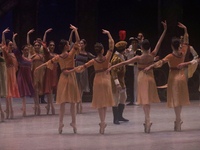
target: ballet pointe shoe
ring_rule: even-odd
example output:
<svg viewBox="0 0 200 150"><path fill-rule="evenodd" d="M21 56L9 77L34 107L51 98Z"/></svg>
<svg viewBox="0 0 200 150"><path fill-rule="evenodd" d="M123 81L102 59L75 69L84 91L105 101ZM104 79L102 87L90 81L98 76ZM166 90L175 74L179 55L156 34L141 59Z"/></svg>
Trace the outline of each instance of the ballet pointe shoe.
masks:
<svg viewBox="0 0 200 150"><path fill-rule="evenodd" d="M22 116L25 117L26 115L26 109L25 108L21 108L22 113L23 111Z"/></svg>
<svg viewBox="0 0 200 150"><path fill-rule="evenodd" d="M6 119L10 118L9 117L9 111L8 110L4 110L4 111L6 114Z"/></svg>
<svg viewBox="0 0 200 150"><path fill-rule="evenodd" d="M184 121L175 121L175 124L174 131L181 131L181 126L183 122Z"/></svg>
<svg viewBox="0 0 200 150"><path fill-rule="evenodd" d="M46 109L46 113L48 116L50 109L50 105L46 105L45 107Z"/></svg>
<svg viewBox="0 0 200 150"><path fill-rule="evenodd" d="M38 114L37 113L37 106L32 106L32 107L34 111L34 115Z"/></svg>
<svg viewBox="0 0 200 150"><path fill-rule="evenodd" d="M82 108L83 108L81 104L79 108L79 113L82 114Z"/></svg>
<svg viewBox="0 0 200 150"><path fill-rule="evenodd" d="M14 117L14 111L11 111L10 118L11 119L15 118Z"/></svg>
<svg viewBox="0 0 200 150"><path fill-rule="evenodd" d="M41 111L40 107L37 107L37 115L39 116L41 112Z"/></svg>
<svg viewBox="0 0 200 150"><path fill-rule="evenodd" d="M54 114L55 116L55 108L53 106L51 110L53 116Z"/></svg>
<svg viewBox="0 0 200 150"><path fill-rule="evenodd" d="M63 122L59 127L58 130L59 134L62 134L62 129L64 126Z"/></svg>
<svg viewBox="0 0 200 150"><path fill-rule="evenodd" d="M77 132L77 129L75 124L74 123L70 123L70 127L71 125L73 127L73 131L76 135Z"/></svg>
<svg viewBox="0 0 200 150"><path fill-rule="evenodd" d="M99 130L100 134L104 134L105 130L105 129L107 125L106 123L99 123L100 128L100 132Z"/></svg>
<svg viewBox="0 0 200 150"><path fill-rule="evenodd" d="M145 121L145 123L143 123L144 127L144 132L146 133L150 133L150 129L152 125L152 122L148 121Z"/></svg>
<svg viewBox="0 0 200 150"><path fill-rule="evenodd" d="M5 121L4 112L2 110L1 115L1 121L4 122Z"/></svg>

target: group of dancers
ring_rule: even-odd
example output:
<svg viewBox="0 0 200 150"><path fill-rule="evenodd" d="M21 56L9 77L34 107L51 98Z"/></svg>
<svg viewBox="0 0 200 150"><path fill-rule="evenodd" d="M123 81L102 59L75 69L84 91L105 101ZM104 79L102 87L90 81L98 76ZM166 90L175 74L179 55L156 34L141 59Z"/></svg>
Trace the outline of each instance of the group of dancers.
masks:
<svg viewBox="0 0 200 150"><path fill-rule="evenodd" d="M76 113L82 113L82 98L83 92L89 92L88 74L87 67L94 66L95 72L95 77L93 83L93 90L92 107L98 110L100 121L99 125L100 127L99 133L104 134L106 126L105 122L107 107L112 107L113 113L113 124L120 124L120 121L130 121L122 116L125 106L125 102L127 98L125 81L124 80L126 70L125 65L137 63L138 72L137 75L137 104L143 106L145 116L144 129L145 133L150 133L152 123L150 119L150 105L154 102L160 102L152 68L156 68L160 67L165 63L169 63L169 74L167 92L167 107L174 107L176 118L174 124L174 131L181 131L181 123L182 125L181 114L182 106L190 104L186 78L182 68L192 64L198 64L198 59L183 64L189 43L187 29L183 24L178 23L179 27L184 29L184 41L180 48L180 38L173 38L171 43L172 53L168 55L164 58L154 63L158 51L167 31L167 22L162 22L164 30L154 50L151 52L150 44L148 40L141 41L141 55L126 59L124 57L136 52L126 48L128 43L122 40L114 44L114 41L109 31L102 29L102 33L108 35L109 45L109 49L104 57L104 46L100 43L94 44L94 49L97 55L96 57L85 50L87 43L85 39L80 40L78 30L75 26L70 25L71 32L69 40L61 40L59 44L59 49L63 52L59 55L54 53L55 45L54 41L50 41L47 47L46 38L47 34L52 30L51 28L46 31L42 40L37 38L31 46L29 36L34 30L30 30L27 34L27 45L22 47L21 52L17 46L15 40L17 33L13 34L12 41L5 39L5 34L10 31L8 27L2 33L2 38L1 49L4 55L0 57L0 97L6 97L6 118L14 118L14 113L12 103L12 97L16 98L21 97L22 101L22 115L26 117L26 96L31 96L34 100L34 115L40 115L39 95L47 94L47 105L45 106L47 115L51 109L52 114L56 114L53 102L53 94L56 93L56 104L60 105L59 122L58 132L61 134L64 126L63 120L65 112L65 105L67 101L70 105L70 112L72 120L70 124L73 128L73 132L77 134L76 119ZM4 121L4 113L0 102L1 120ZM61 71L60 77L58 81L57 69L59 63ZM75 33L76 42L72 43L72 37ZM130 40L138 42L137 37ZM113 56L114 47L117 48ZM18 69L17 78L15 77Z"/></svg>

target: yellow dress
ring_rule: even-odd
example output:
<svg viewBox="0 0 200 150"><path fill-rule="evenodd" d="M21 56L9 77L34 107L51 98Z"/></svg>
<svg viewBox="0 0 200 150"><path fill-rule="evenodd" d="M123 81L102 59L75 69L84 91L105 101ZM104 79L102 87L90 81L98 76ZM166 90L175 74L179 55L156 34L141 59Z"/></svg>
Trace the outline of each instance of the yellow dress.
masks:
<svg viewBox="0 0 200 150"><path fill-rule="evenodd" d="M105 72L109 66L110 59L112 55L112 51L110 50L109 49L103 61L98 61L96 58L91 60L87 63L84 65L76 67L76 72L80 72L84 71L84 69L89 67L93 65L95 70L95 77L93 83L93 95L91 108L92 107L96 109L106 107L111 107L115 105L113 98L112 91L111 82L111 78L110 73L107 73Z"/></svg>
<svg viewBox="0 0 200 150"><path fill-rule="evenodd" d="M59 79L57 87L56 105L57 104L61 104L65 102L74 103L76 103L80 101L80 96L76 78L75 72L69 73L67 76L62 73L64 72L62 72ZM67 70L73 69L75 65L75 61L74 58L77 52L78 54L80 49L81 48L77 45L79 44L74 44L73 48L72 49L69 53L64 56L58 55L56 56L52 59L47 62L47 68L51 69L52 70L54 66L55 65L53 64L58 62L62 71Z"/></svg>
<svg viewBox="0 0 200 150"><path fill-rule="evenodd" d="M137 104L141 104L141 105L154 103L155 101L156 103L160 102L160 100L157 92L157 88L154 77L153 69L151 69L146 73L144 73L143 69L147 67L152 64L153 64L154 55L153 53L149 54L152 55L152 61L148 63L144 64L145 63L137 63L138 70L137 87Z"/></svg>
<svg viewBox="0 0 200 150"><path fill-rule="evenodd" d="M167 107L173 107L182 106L190 104L189 97L188 86L186 80L185 75L183 70L177 69L177 65L184 62L185 54L185 53L187 49L187 45L184 44L181 50L181 52L182 52L180 56L177 56L174 54L173 53L166 56L164 59L157 62L155 67L161 67L164 63L168 62L169 68L170 68L169 73L168 79L167 96Z"/></svg>

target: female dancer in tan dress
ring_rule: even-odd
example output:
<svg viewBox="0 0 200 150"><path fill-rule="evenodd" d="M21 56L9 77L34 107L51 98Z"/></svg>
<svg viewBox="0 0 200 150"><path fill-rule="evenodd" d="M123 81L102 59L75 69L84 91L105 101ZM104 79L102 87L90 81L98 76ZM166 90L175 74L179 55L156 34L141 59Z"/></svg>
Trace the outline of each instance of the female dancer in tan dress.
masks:
<svg viewBox="0 0 200 150"><path fill-rule="evenodd" d="M148 66L152 64L154 62L154 58L156 55L160 47L161 43L164 38L167 29L167 25L166 22L162 22L164 29L164 30L155 48L151 53L150 50L150 44L148 40L144 40L142 43L142 50L143 52L141 56L136 56L131 59L128 60L121 63L119 63L110 67L107 71L110 71L112 68L121 66L126 65L137 62L138 70L139 70L138 74L137 92L137 104L139 104L143 105L143 108L145 116L144 129L146 133L149 133L150 132L150 128L152 124L152 123L150 120L150 104L154 102L160 102L157 91L157 89L154 77L153 70L150 70L146 73L143 72L143 69Z"/></svg>
<svg viewBox="0 0 200 150"><path fill-rule="evenodd" d="M18 63L16 58L14 54L13 52L12 54L13 46L13 42L9 40L5 40L5 33L9 32L10 31L8 28L4 30L2 34L2 39L3 45L7 45L2 48L3 52L3 57L5 58L7 74L7 89L6 106L6 111L5 109L6 114L6 118L9 118L9 113L12 120L14 118L13 103L13 97L18 98L20 97L18 89L18 86L16 76L16 72L18 69Z"/></svg>
<svg viewBox="0 0 200 150"><path fill-rule="evenodd" d="M154 67L156 68L161 67L164 63L168 63L170 69L168 78L167 95L167 107L172 108L170 107L174 107L176 118L174 129L176 131L181 131L181 124L183 123L181 119L181 114L182 106L190 104L189 97L188 88L185 76L183 70L177 68L177 67L179 64L184 62L186 50L187 50L188 40L187 28L182 24L180 22L178 25L179 27L184 29L185 33L184 36L184 43L181 50L179 47L180 47L180 39L178 38L172 38L171 46L173 51L172 53L167 55L166 57L154 64L153 64L145 69L145 71L147 71L152 68Z"/></svg>
<svg viewBox="0 0 200 150"><path fill-rule="evenodd" d="M114 48L114 41L109 31L105 30L103 30L103 33L108 35L109 41L109 50L108 50L106 55L104 56L103 57L104 52L104 48L102 44L100 43L96 43L94 47L95 50L97 54L97 57L91 60L83 65L79 66L75 68L75 71L79 73L84 71L87 68L93 65L95 70L95 77L93 83L93 92L92 107L98 109L100 120L101 122L99 123L100 127L100 133L103 134L106 126L105 119L106 115L107 107L111 107L115 105L112 94L111 79L110 74L107 74L106 71L109 66L109 64Z"/></svg>
<svg viewBox="0 0 200 150"><path fill-rule="evenodd" d="M1 80L0 89L0 107L1 117L1 121L4 121L5 120L3 108L2 110L1 100L1 97L6 97L7 95L7 78L6 65L5 60L1 55L0 57L0 82ZM0 53L2 52L1 43L0 45Z"/></svg>
<svg viewBox="0 0 200 150"><path fill-rule="evenodd" d="M76 38L76 42L70 52L68 52L70 48L69 42L65 40L61 40L59 46L60 50L62 50L62 54L56 56L52 59L45 63L35 69L35 73L33 74L37 75L37 71L45 66L50 69L53 69L54 63L58 62L62 71L61 75L60 76L57 88L57 92L56 103L60 105L60 109L59 126L58 130L60 134L62 133L62 129L64 125L63 123L63 119L65 112L65 106L66 102L69 102L71 106L70 107L70 111L72 119L72 123L69 124L73 127L74 134L75 133L77 132L76 123L76 103L80 101L80 96L76 79L76 76L74 72L68 74L64 74L69 70L73 69L75 65L75 61L74 59L75 55L79 53L80 49L80 48L79 44L80 40L77 30L77 28L72 25L69 27L74 30Z"/></svg>

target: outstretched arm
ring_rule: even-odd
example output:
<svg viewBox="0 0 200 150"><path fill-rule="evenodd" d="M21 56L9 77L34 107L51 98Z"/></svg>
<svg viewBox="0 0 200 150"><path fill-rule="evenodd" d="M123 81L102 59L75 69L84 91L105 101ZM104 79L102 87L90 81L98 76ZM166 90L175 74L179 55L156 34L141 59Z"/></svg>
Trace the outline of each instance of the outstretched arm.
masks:
<svg viewBox="0 0 200 150"><path fill-rule="evenodd" d="M34 76L36 76L38 69L43 68L41 67L46 67L47 66L47 62L45 63L44 63L36 68L34 71Z"/></svg>
<svg viewBox="0 0 200 150"><path fill-rule="evenodd" d="M133 63L137 62L138 61L140 56L136 56L128 60L117 64L112 66L106 70L108 71L106 72L109 72L112 68L119 67Z"/></svg>
<svg viewBox="0 0 200 150"><path fill-rule="evenodd" d="M17 34L17 33L14 34L13 32L13 43L14 49L17 49L17 47L16 43L15 38Z"/></svg>
<svg viewBox="0 0 200 150"><path fill-rule="evenodd" d="M187 31L187 27L181 23L179 21L178 24L179 27L184 29L184 44L189 44L189 36Z"/></svg>
<svg viewBox="0 0 200 150"><path fill-rule="evenodd" d="M47 30L46 30L43 37L43 41L45 44L46 40L46 37L47 33L52 31L54 29L51 28Z"/></svg>
<svg viewBox="0 0 200 150"><path fill-rule="evenodd" d="M27 34L27 45L31 45L30 40L29 34L30 34L34 32L34 29L31 29Z"/></svg>
<svg viewBox="0 0 200 150"><path fill-rule="evenodd" d="M109 50L114 50L114 41L109 31L102 29L103 33L102 31L103 34L107 34L109 39Z"/></svg>
<svg viewBox="0 0 200 150"><path fill-rule="evenodd" d="M160 35L160 39L159 39L153 52L154 52L155 56L156 55L158 51L165 36L167 30L167 26L166 19L164 23L163 20L161 23L163 24L164 30L161 36Z"/></svg>
<svg viewBox="0 0 200 150"><path fill-rule="evenodd" d="M10 31L9 28L6 28L2 33L2 44L5 45L6 45L5 34L6 33Z"/></svg>
<svg viewBox="0 0 200 150"><path fill-rule="evenodd" d="M74 30L75 34L76 42L79 43L80 42L80 38L77 30L77 27L76 27L71 24L70 25L70 29Z"/></svg>

